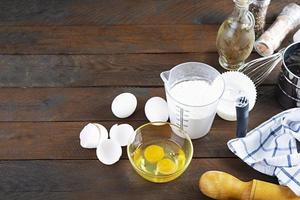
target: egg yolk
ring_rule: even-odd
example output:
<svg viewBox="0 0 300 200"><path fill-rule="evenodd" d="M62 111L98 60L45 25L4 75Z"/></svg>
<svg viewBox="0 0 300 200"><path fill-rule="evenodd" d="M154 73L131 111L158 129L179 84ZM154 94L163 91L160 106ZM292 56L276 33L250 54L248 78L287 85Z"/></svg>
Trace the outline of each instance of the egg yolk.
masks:
<svg viewBox="0 0 300 200"><path fill-rule="evenodd" d="M164 156L164 149L161 147L157 145L151 145L147 147L144 152L144 156L147 161L151 163L155 163L161 160Z"/></svg>
<svg viewBox="0 0 300 200"><path fill-rule="evenodd" d="M171 174L175 172L177 168L176 164L171 160L167 158L160 160L157 164L157 170L159 173L167 175L167 174Z"/></svg>

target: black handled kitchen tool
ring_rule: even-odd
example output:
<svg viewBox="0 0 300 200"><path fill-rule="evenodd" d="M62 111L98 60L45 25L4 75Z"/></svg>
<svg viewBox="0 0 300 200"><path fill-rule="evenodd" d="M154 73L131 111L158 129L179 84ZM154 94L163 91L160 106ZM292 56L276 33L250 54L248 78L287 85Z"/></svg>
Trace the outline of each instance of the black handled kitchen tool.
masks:
<svg viewBox="0 0 300 200"><path fill-rule="evenodd" d="M249 103L248 99L244 96L240 97L236 100L236 108L237 124L236 135L238 138L243 137L245 137L247 132L248 125L249 111Z"/></svg>

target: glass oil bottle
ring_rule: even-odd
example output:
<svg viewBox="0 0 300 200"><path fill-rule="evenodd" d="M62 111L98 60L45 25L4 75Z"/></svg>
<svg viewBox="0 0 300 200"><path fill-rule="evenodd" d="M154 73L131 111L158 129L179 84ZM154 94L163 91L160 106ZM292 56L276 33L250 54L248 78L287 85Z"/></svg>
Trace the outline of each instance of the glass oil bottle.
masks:
<svg viewBox="0 0 300 200"><path fill-rule="evenodd" d="M222 67L228 70L238 70L244 63L251 53L255 39L254 27L255 21L253 16L249 9L250 0L234 0L235 6L233 11L230 16L226 19L220 27L218 33L216 43L217 48L219 55L219 62Z"/></svg>

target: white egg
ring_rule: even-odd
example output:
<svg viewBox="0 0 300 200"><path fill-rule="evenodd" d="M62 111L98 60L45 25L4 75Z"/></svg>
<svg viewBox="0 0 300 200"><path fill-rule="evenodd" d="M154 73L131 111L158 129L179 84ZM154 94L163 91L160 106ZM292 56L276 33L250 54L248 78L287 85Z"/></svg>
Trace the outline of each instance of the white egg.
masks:
<svg viewBox="0 0 300 200"><path fill-rule="evenodd" d="M99 142L100 138L100 132L96 125L89 123L81 130L79 138L80 138L80 145L84 148L96 148Z"/></svg>
<svg viewBox="0 0 300 200"><path fill-rule="evenodd" d="M116 124L111 127L110 132L109 134L111 139L116 141L122 146L127 146L129 142L130 137L134 134L134 130L132 126L128 124L119 124L121 125Z"/></svg>
<svg viewBox="0 0 300 200"><path fill-rule="evenodd" d="M111 165L117 162L120 158L122 154L122 149L120 145L117 141L110 139L103 139L105 140L101 141L97 147L96 154L99 161L106 165Z"/></svg>
<svg viewBox="0 0 300 200"><path fill-rule="evenodd" d="M168 111L168 107L167 103L163 98L159 97L152 97L146 102L145 107L145 114L147 118L150 122L165 122L168 120L169 116Z"/></svg>
<svg viewBox="0 0 300 200"><path fill-rule="evenodd" d="M115 97L112 103L111 108L112 111L115 116L119 118L124 118L128 117L133 114L137 106L137 99L133 94L129 93L122 93Z"/></svg>

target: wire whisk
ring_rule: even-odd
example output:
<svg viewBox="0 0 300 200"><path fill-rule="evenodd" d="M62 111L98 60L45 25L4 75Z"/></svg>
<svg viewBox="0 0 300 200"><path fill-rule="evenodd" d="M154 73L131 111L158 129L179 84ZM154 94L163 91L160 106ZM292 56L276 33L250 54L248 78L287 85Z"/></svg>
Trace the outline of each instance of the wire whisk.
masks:
<svg viewBox="0 0 300 200"><path fill-rule="evenodd" d="M254 82L255 86L257 86L261 84L269 75L279 63L281 63L283 59L283 53L285 49L281 49L281 50L274 54L269 56L256 59L244 64L238 71L242 72L245 74Z"/></svg>

